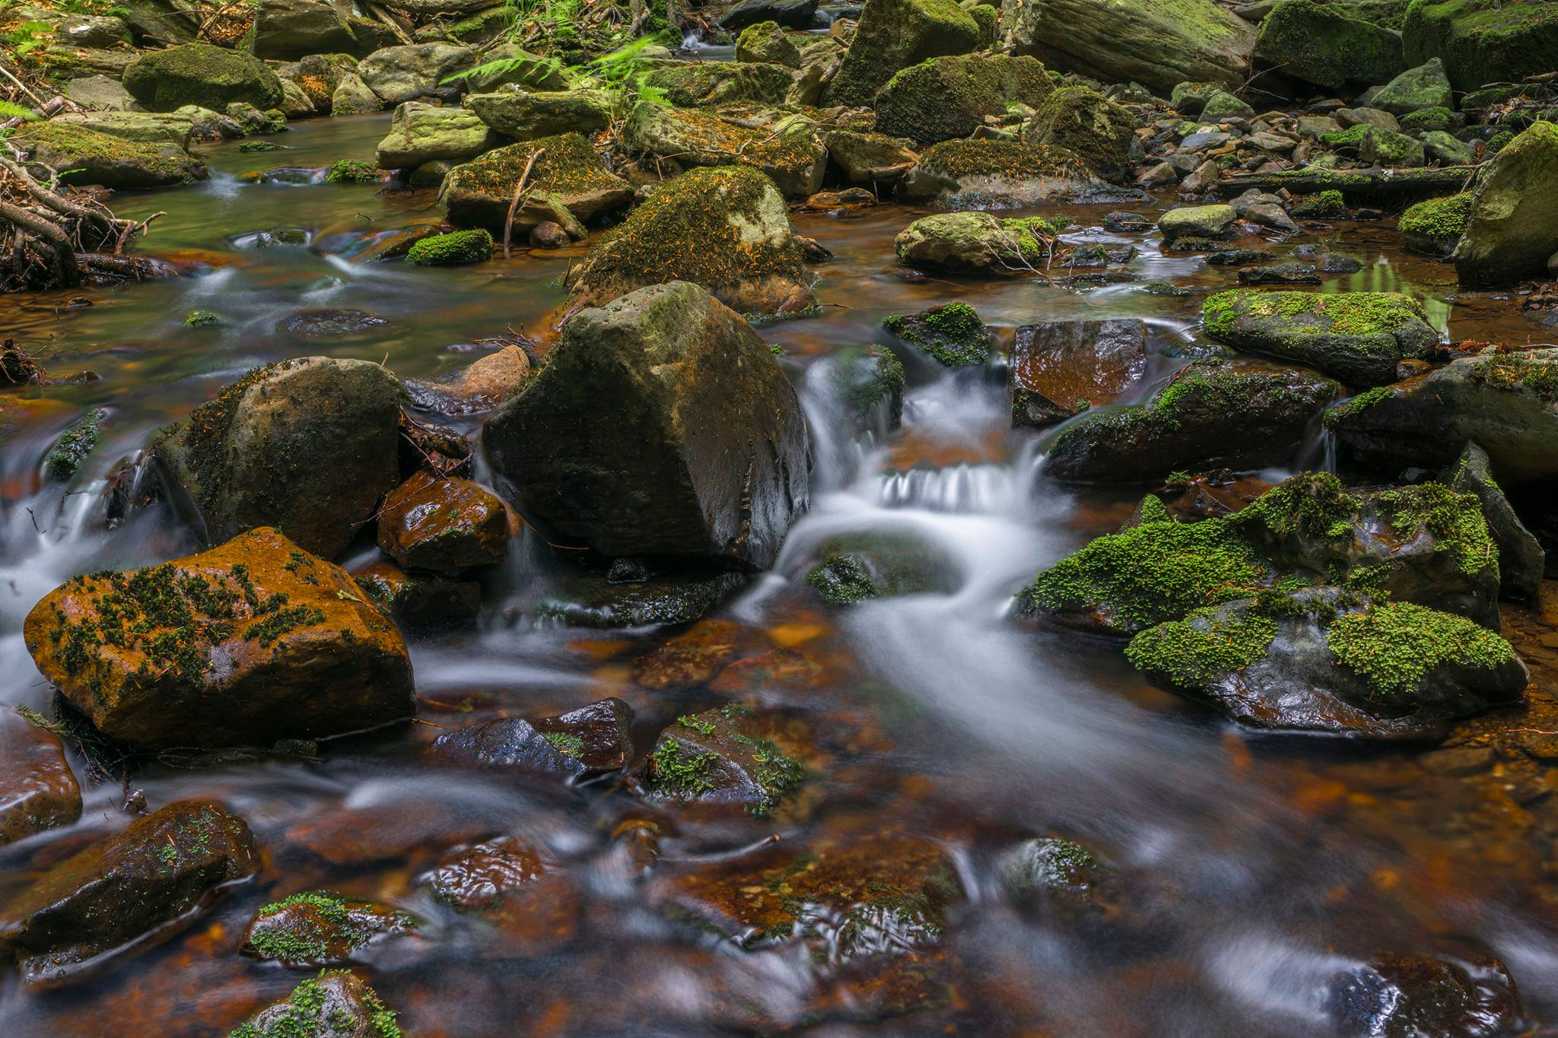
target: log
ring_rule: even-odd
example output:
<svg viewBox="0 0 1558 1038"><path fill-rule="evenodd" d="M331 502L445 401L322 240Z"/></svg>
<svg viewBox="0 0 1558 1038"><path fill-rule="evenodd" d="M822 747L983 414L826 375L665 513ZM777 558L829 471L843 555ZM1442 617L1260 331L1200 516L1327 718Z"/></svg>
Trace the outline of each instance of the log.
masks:
<svg viewBox="0 0 1558 1038"><path fill-rule="evenodd" d="M1395 207L1429 198L1458 193L1469 188L1480 166L1452 166L1435 168L1384 170L1339 170L1302 168L1269 174L1238 174L1219 180L1218 189L1225 196L1234 197L1252 188L1270 193L1284 189L1294 194L1312 194L1331 189L1340 190L1348 201Z"/></svg>

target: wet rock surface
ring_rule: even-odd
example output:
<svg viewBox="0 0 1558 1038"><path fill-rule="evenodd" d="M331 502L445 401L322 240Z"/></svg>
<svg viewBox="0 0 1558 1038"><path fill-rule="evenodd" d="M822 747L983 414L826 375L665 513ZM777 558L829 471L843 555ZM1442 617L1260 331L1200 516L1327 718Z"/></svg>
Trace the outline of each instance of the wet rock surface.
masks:
<svg viewBox="0 0 1558 1038"><path fill-rule="evenodd" d="M65 757L63 746L57 735L16 711L6 710L0 713L0 757L5 762L0 768L0 846L13 843L38 833L73 823L80 817L82 805L79 784Z"/></svg>
<svg viewBox="0 0 1558 1038"><path fill-rule="evenodd" d="M1146 372L1148 361L1148 335L1143 322L1116 320L1027 325L1017 328L1012 361L1013 425L1040 427L1068 418L1093 406L1111 403L1129 390Z"/></svg>
<svg viewBox="0 0 1558 1038"><path fill-rule="evenodd" d="M351 963L372 944L416 930L418 921L408 914L374 902L348 898L325 891L306 891L292 894L262 906L245 931L242 950L246 954L294 968L319 967Z"/></svg>
<svg viewBox="0 0 1558 1038"><path fill-rule="evenodd" d="M511 718L484 722L439 736L432 751L440 759L492 769L512 769L559 775L572 779L587 779L623 769L633 758L632 709L620 699L608 699L551 717Z"/></svg>

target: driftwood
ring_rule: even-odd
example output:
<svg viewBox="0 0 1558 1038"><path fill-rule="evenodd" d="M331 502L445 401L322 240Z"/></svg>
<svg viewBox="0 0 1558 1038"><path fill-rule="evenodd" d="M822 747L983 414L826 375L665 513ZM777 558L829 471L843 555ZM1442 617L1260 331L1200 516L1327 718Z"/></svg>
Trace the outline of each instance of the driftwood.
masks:
<svg viewBox="0 0 1558 1038"><path fill-rule="evenodd" d="M460 14L472 12L492 6L492 0L377 0L382 6L397 11L402 11L414 16L421 17L442 14Z"/></svg>
<svg viewBox="0 0 1558 1038"><path fill-rule="evenodd" d="M1232 197L1252 188L1270 192L1284 189L1294 194L1312 194L1331 189L1340 190L1348 200L1382 205L1397 206L1428 198L1457 193L1467 188L1478 171L1478 166L1451 166L1438 168L1386 170L1292 170L1269 174L1240 174L1227 177L1218 182L1218 188L1223 195Z"/></svg>

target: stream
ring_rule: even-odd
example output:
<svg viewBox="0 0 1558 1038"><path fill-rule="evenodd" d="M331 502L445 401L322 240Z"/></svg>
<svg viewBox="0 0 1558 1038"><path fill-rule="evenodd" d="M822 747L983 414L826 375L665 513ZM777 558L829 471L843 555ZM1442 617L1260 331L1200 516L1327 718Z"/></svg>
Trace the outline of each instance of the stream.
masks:
<svg viewBox="0 0 1558 1038"><path fill-rule="evenodd" d="M950 372L909 357L903 428L887 437L854 437L830 396L829 353L886 338L882 318L960 299L1004 333L1034 321L1135 317L1149 322L1156 368L1143 396L1196 354L1200 294L1232 283L1232 271L1159 252L1157 236L1104 232L1105 207L1067 207L1070 241L1136 246L1132 278L1072 289L1029 278L990 282L907 279L893 263L892 237L921 211L889 204L841 216L795 212L794 227L835 254L817 269L822 316L759 328L802 394L817 460L810 511L792 528L776 566L692 630L583 631L521 618L565 565L528 532L486 582L477 629L410 641L419 699L417 724L330 744L314 755L157 761L130 778L153 808L185 796L216 796L248 822L266 856L259 880L236 888L190 928L62 990L29 991L9 972L0 981L0 1035L219 1035L293 987L301 975L235 953L257 906L294 890L322 888L393 903L426 921L415 940L387 943L370 958L373 983L408 1035L1018 1034L1183 1036L1368 1033L1337 1024L1366 999L1357 972L1382 954L1430 955L1475 964L1490 953L1507 964L1532 1025L1558 1025L1558 801L1491 766L1468 773L1420 750L1253 733L1150 686L1109 646L1022 627L1007 616L1011 596L1038 571L1128 517L1138 495L1060 487L1041 474L1046 434L1011 429L1009 391L987 372ZM191 537L155 511L106 530L102 488L111 466L253 366L313 353L382 361L403 379L439 380L481 356L486 337L536 332L565 296L559 279L584 245L445 270L354 260L388 230L443 215L434 193L251 182L246 172L371 157L388 116L308 120L275 139L288 150L245 155L233 143L204 149L213 177L191 189L116 198L118 216L155 219L143 249L200 267L193 276L118 288L4 298L7 331L59 375L89 368L98 379L29 390L0 462L0 703L47 709L52 694L21 641L21 621L39 597L78 572L149 565L198 548ZM704 683L656 688L645 660L709 634L737 645L736 656L806 663L757 669L752 692L830 734L822 804L799 816L732 824L664 813L623 793L431 768L423 752L442 730L485 717L554 713L614 695L633 707L639 751L677 717L730 699ZM649 817L660 826L658 871L728 860L756 841L852 840L891 829L945 847L966 892L929 967L952 979L956 996L882 1009L872 980L830 970L795 946L750 949L679 925L633 868L625 821ZM1533 328L1485 296L1451 307L1452 269L1402 252L1387 223L1337 223L1325 245L1364 264L1320 289L1408 291L1450 338L1530 338ZM556 893L524 923L499 929L436 902L419 880L452 845L518 832L548 861ZM1120 925L1102 928L1012 906L997 879L1000 852L1025 836L1055 832L1085 843L1120 874ZM823 541L857 531L906 533L934 548L945 588L825 612L802 581ZM0 850L0 897L126 821L118 782L85 783L82 821ZM1506 606L1504 631L1532 668L1531 710L1552 711L1558 650L1552 617ZM93 406L108 410L101 444L68 488L40 482L42 454L70 421ZM282 317L305 306L367 310L387 322L351 337L303 341L277 329ZM1146 293L1140 282L1167 281L1196 290L1188 299ZM222 327L185 327L193 309L219 311ZM1293 464L1323 462L1318 441ZM284 228L289 244L254 237ZM355 547L348 569L374 554Z"/></svg>

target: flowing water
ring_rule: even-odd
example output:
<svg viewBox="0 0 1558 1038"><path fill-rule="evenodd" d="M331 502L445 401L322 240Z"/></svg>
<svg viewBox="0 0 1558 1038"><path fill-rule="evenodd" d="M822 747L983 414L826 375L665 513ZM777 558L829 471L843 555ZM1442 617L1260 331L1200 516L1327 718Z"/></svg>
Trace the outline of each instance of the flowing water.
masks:
<svg viewBox="0 0 1558 1038"><path fill-rule="evenodd" d="M856 439L839 419L825 373L831 351L881 339L881 317L960 298L1001 329L1052 318L1140 317L1150 321L1160 381L1196 349L1196 301L1149 295L1122 281L1076 290L1033 281L907 281L892 265L891 237L916 213L888 206L846 218L797 214L797 229L834 250L819 287L823 316L761 329L802 392L818 460L811 511L793 528L776 568L692 631L583 632L519 621L513 608L553 582L562 564L528 539L488 581L477 631L413 641L420 719L407 729L328 745L318 756L160 761L130 780L153 807L187 796L219 796L248 821L267 857L263 873L173 940L110 963L85 984L40 993L0 979L0 1035L222 1034L301 976L236 954L244 924L263 901L320 886L397 903L428 921L419 938L383 946L370 978L410 1035L692 1035L806 1029L818 1034L1313 1035L1333 1032L1338 978L1382 953L1503 958L1535 1023L1558 1023L1558 808L1542 769L1502 758L1468 774L1413 751L1254 735L1145 685L1113 648L1022 628L1007 617L1010 598L1034 573L1129 514L1128 495L1062 489L1042 477L1043 438L1013 432L1001 382L912 364L902 431ZM470 362L486 337L543 329L572 253L517 253L473 269L431 270L353 260L391 229L440 216L433 194L246 182L245 171L370 157L385 118L307 122L280 139L292 150L257 156L211 148L212 181L195 189L120 199L121 216L159 215L147 246L199 267L194 276L125 288L8 299L10 332L59 375L90 368L100 379L31 391L0 455L0 702L46 708L51 693L21 644L20 623L35 600L73 573L154 563L195 546L155 512L108 531L101 489L111 464L251 366L313 352L385 361L399 376L433 380ZM724 702L737 683L658 689L639 679L669 638L693 645L710 630L761 666L742 690L834 734L819 803L800 815L733 825L670 815L619 790L560 788L432 768L423 751L442 729L487 717L555 712L615 694L632 704L641 748L679 714ZM772 836L785 845L889 831L925 836L948 849L969 899L951 914L935 985L887 1011L872 1008L866 985L789 946L751 952L677 924L637 874L622 822L648 818L661 825L657 876L708 867ZM1055 831L1087 843L1123 877L1126 925L1103 931L1009 905L994 878L994 856L1026 835ZM518 833L541 850L557 883L544 911L506 930L448 911L418 881L452 845ZM944 590L870 602L841 614L820 611L801 580L827 538L861 530L909 535L935 552ZM1365 264L1325 290L1397 288L1415 293L1454 337L1526 336L1495 299L1449 308L1446 268L1397 254L1387 229L1345 224L1332 244ZM0 851L0 896L125 820L119 783L91 786L81 823ZM1546 617L1510 610L1505 625L1533 666L1532 718L1506 715L1471 733L1551 718L1557 641ZM39 463L53 436L87 407L107 408L104 442L70 488L40 488ZM1203 289L1232 276L1099 228L1103 210L1071 209L1077 239L1138 246L1134 274ZM279 319L305 306L364 309L388 322L349 339L302 341L276 330ZM182 317L196 307L221 312L222 328L185 328ZM252 233L299 228L312 244L266 244Z"/></svg>

